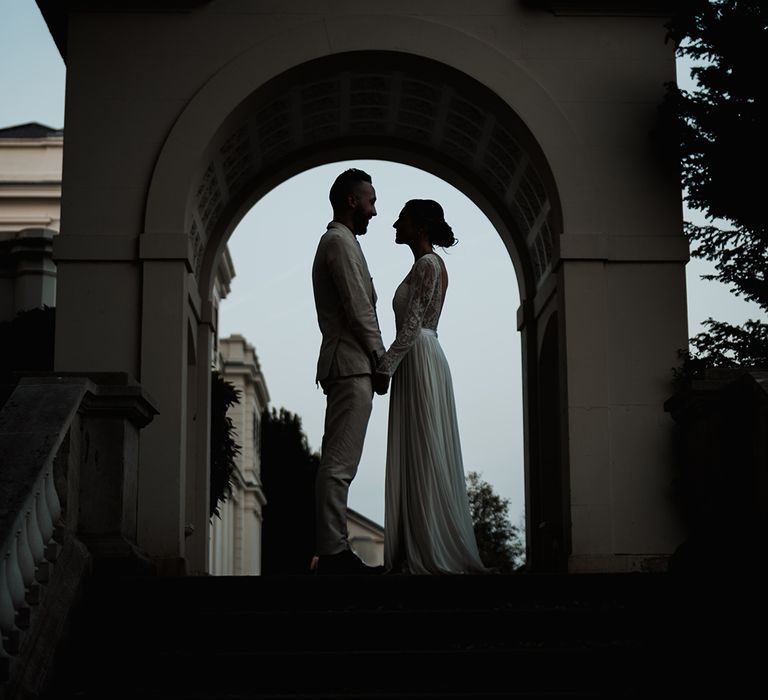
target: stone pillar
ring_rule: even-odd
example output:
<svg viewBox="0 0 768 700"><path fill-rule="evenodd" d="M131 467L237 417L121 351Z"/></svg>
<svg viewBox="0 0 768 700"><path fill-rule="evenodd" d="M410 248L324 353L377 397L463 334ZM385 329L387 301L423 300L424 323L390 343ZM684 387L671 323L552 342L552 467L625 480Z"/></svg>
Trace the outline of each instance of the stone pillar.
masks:
<svg viewBox="0 0 768 700"><path fill-rule="evenodd" d="M565 318L567 390L568 458L570 469L570 491L572 534L571 553L582 568L588 568L592 562L599 571L598 559L610 559L612 554L612 521L613 515L610 472L609 391L608 361L605 344L609 330L605 307L606 295L603 263L595 261L564 263L563 276L567 306Z"/></svg>
<svg viewBox="0 0 768 700"><path fill-rule="evenodd" d="M658 236L637 237L563 236L559 242L564 300L564 346L567 380L566 390L572 550L569 560L569 571L640 571L664 568L681 538L681 524L672 496L674 465L672 423L664 411L664 403L670 392L679 349L687 347L687 320L684 265L688 252L684 237Z"/></svg>
<svg viewBox="0 0 768 700"><path fill-rule="evenodd" d="M188 281L189 267L186 259L175 258L175 250L152 249L152 237L143 236L142 241L142 257L152 257L143 263L143 278L142 305L145 310L142 320L141 347L141 382L157 401L159 415L141 436L138 527L138 543L157 562L159 573L178 575L187 573L185 558L187 444L188 300ZM186 252L186 241L181 252Z"/></svg>

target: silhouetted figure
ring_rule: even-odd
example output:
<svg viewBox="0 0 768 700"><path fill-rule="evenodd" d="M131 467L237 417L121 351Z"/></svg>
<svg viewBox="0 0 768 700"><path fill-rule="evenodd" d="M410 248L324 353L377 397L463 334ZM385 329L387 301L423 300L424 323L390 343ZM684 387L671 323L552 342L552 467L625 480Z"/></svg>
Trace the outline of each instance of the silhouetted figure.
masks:
<svg viewBox="0 0 768 700"><path fill-rule="evenodd" d="M390 403L385 492L385 567L394 572L425 574L486 573L478 552L467 494L450 369L438 339L437 328L448 285L448 276L444 261L434 251L434 246L448 247L456 243L451 227L445 222L442 207L432 200L412 200L407 202L395 224L396 243L409 245L416 261L396 291L393 300L397 329L396 338L378 365L378 372L393 377Z"/></svg>
<svg viewBox="0 0 768 700"><path fill-rule="evenodd" d="M384 349L375 309L376 295L371 276L357 237L366 233L369 221L375 214L376 194L369 175L361 170L349 169L337 178L329 192L334 218L319 243L312 270L314 297L322 339L316 377L327 397L322 453L316 484L317 572L323 574L369 573L373 570L356 557L349 548L346 519L348 489L358 469L371 410L374 389L381 394L387 391L388 379L380 376L375 385L371 375Z"/></svg>

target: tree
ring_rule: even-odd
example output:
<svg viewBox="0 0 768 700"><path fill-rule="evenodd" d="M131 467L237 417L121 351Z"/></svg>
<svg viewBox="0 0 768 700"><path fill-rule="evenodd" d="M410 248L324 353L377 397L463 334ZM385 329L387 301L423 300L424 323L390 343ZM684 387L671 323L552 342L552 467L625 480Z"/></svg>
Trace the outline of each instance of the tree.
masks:
<svg viewBox="0 0 768 700"><path fill-rule="evenodd" d="M231 493L231 481L236 465L236 458L242 447L235 442L235 429L232 421L228 414L228 409L239 402L240 393L232 384L225 379L214 369L211 376L211 395L210 400L211 412L210 471L209 517L216 516L220 518L219 503L224 503Z"/></svg>
<svg viewBox="0 0 768 700"><path fill-rule="evenodd" d="M262 573L267 574L310 574L309 566L315 550L314 488L316 475L319 464L319 454L311 452L299 416L282 408L263 412L261 424L261 476L267 502L263 510L262 553Z"/></svg>
<svg viewBox="0 0 768 700"><path fill-rule="evenodd" d="M481 558L486 566L498 569L502 573L509 573L520 566L525 556L525 548L519 527L511 524L509 517L509 499L504 499L497 495L489 483L481 479L481 475L473 471L467 474L466 479L471 514L477 543Z"/></svg>
<svg viewBox="0 0 768 700"><path fill-rule="evenodd" d="M763 65L768 29L768 5L762 0L681 0L669 28L669 37L675 41L678 55L692 58L699 64L691 71L698 88L687 92L670 83L662 110L664 131L677 149L686 201L692 208L701 211L711 223L702 226L686 221L685 232L692 244L692 255L714 262L716 274L704 276L727 284L735 294L756 303L768 314L768 225L763 200L762 155L768 145L765 126L768 113L768 81L754 71ZM684 369L691 372L707 366L730 367L744 365L768 367L768 325L761 321L749 321L741 327L709 318L704 323L708 330L692 338Z"/></svg>

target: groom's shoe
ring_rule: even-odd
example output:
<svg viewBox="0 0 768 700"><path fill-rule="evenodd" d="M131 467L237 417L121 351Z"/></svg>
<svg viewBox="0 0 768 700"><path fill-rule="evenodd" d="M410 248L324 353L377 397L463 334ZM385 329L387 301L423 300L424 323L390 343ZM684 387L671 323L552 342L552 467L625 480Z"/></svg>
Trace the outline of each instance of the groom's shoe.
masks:
<svg viewBox="0 0 768 700"><path fill-rule="evenodd" d="M381 566L368 566L348 548L339 553L331 555L320 556L317 565L317 575L377 575L383 573L385 567Z"/></svg>

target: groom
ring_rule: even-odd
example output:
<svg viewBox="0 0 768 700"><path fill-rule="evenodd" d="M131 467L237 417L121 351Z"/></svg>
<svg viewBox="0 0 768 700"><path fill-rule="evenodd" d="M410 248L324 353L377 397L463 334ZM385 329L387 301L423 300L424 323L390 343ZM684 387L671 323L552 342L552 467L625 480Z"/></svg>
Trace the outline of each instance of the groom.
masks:
<svg viewBox="0 0 768 700"><path fill-rule="evenodd" d="M333 219L319 242L312 271L315 304L322 337L316 379L322 387L327 401L321 459L316 481L316 516L317 574L358 574L379 573L380 567L368 567L349 548L347 526L347 497L349 486L357 471L372 405L373 392L384 394L388 387L388 377L374 372L379 357L384 349L375 309L376 297L371 276L357 237L365 234L370 220L376 213L376 195L369 175L361 170L350 168L337 177L330 190Z"/></svg>

